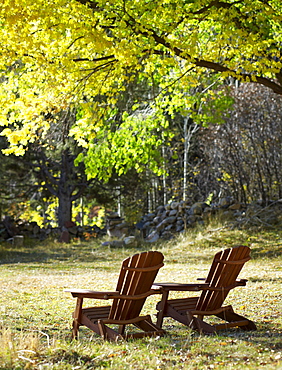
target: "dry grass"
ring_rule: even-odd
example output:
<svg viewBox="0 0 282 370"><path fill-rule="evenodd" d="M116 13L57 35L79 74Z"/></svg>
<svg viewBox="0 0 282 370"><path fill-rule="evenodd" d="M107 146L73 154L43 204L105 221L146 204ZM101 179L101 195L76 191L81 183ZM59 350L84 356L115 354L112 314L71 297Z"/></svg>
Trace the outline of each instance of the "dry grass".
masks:
<svg viewBox="0 0 282 370"><path fill-rule="evenodd" d="M166 243L141 246L137 249L110 249L100 246L100 241L78 242L68 245L46 242L40 244L28 243L20 250L15 250L8 244L0 246L0 284L1 295L0 318L0 369L141 369L282 369L282 321L281 317L282 299L282 231L239 231L214 228L200 230ZM114 289L121 261L128 256L140 251L153 248L162 251L165 256L165 266L160 270L157 281L193 282L197 277L205 277L214 253L220 249L239 244L248 244L252 249L252 260L246 264L240 276L249 280L247 287L238 288L232 291L228 300L238 312L255 321L258 327L257 332L242 332L236 329L223 332L213 337L200 335L169 319L164 320L168 335L163 338L146 339L116 343L105 343L97 336L87 329L82 329L79 341L70 342L71 314L75 301L63 290L72 287L86 288L99 290ZM147 301L144 311L154 315L157 297L150 297Z"/></svg>

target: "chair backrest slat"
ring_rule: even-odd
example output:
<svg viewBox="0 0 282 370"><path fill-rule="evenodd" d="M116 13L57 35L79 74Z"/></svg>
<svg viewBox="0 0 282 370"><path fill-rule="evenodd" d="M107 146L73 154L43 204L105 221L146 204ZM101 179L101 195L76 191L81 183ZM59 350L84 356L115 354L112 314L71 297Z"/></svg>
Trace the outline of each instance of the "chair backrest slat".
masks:
<svg viewBox="0 0 282 370"><path fill-rule="evenodd" d="M116 289L118 291L123 295L129 295L133 296L148 292L150 289L159 270L163 265L163 257L162 253L155 251L151 251L133 255L123 261ZM140 313L146 299L144 298L138 300L114 299L109 316L110 319L121 320L127 320L138 316Z"/></svg>
<svg viewBox="0 0 282 370"><path fill-rule="evenodd" d="M208 311L220 308L229 293L228 287L234 285L243 266L250 258L250 248L246 246L237 246L217 253L214 258L208 275L206 281L211 289L214 288L218 288L215 290L207 290L202 292L197 303L196 310Z"/></svg>

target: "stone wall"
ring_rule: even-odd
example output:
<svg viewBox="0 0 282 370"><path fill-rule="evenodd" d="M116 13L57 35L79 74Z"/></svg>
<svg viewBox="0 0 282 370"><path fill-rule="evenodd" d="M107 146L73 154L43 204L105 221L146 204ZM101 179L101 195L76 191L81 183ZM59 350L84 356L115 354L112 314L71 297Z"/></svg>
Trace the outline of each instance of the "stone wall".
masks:
<svg viewBox="0 0 282 370"><path fill-rule="evenodd" d="M228 227L246 227L257 226L274 228L282 225L282 200L270 202L267 206L263 206L260 201L249 204L238 203L232 198L227 197L221 199L216 203L208 204L204 202L198 202L191 205L186 202L180 201L173 201L168 204L157 207L155 211L145 215L134 225L127 222L115 212L108 213L105 221L106 227L102 229L96 226L80 226L72 222L67 223L62 229L56 228L40 228L36 222L17 222L6 216L0 223L0 241L7 240L12 242L16 245L22 244L25 238L32 238L43 240L49 237L66 243L75 238L87 240L108 235L109 241L102 244L114 247L122 247L128 245L137 245L139 240L151 243L155 242L160 239L167 240L173 238L177 234L194 227L199 224L203 225L208 222L214 217L220 218Z"/></svg>
<svg viewBox="0 0 282 370"><path fill-rule="evenodd" d="M40 228L36 222L23 222L20 220L14 220L9 217L5 217L0 223L0 241L8 241L18 245L20 241L22 241L29 238L33 239L44 240L48 238L56 239L62 242L68 242L74 238L77 238L87 240L93 237L99 237L106 234L106 229L102 229L96 226L82 226L78 225L73 222L69 222L62 228L53 228L49 227L45 228ZM21 235L24 238L20 238Z"/></svg>
<svg viewBox="0 0 282 370"><path fill-rule="evenodd" d="M282 200L274 201L263 207L260 201L255 202L251 204L242 204L229 197L220 198L219 202L208 205L206 202L198 202L190 205L186 202L180 201L181 202L174 201L168 204L157 207L155 211L144 215L140 221L136 223L134 232L129 233L130 228L126 223L115 214L115 222L108 221L107 231L109 236L118 238L121 246L123 238L131 235L135 237L140 237L147 242L155 242L160 239L167 240L172 238L177 234L194 227L198 224L204 224L210 221L214 216L230 227L258 226L269 227L274 227L282 223ZM138 229L139 234L135 233Z"/></svg>

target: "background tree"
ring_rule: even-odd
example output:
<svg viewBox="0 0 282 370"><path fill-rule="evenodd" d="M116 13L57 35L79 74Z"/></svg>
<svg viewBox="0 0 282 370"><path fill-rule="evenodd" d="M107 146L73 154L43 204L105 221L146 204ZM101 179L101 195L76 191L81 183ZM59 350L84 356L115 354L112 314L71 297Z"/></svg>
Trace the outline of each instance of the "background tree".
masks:
<svg viewBox="0 0 282 370"><path fill-rule="evenodd" d="M6 0L2 7L0 15L3 26L0 33L2 48L2 64L1 105L2 124L14 124L14 130L3 130L11 143L10 152L22 153L27 141L32 139L37 133L44 134L50 125L41 112L60 111L71 105L81 105L86 99L85 110L90 106L92 131L87 129L79 121L80 135L84 133L85 145L91 148L89 155L93 154L93 142L101 123L101 102L94 101L93 97L102 96L114 105L127 81L144 76L147 80L153 74L160 76L156 92L152 84L151 104L156 107L159 102L172 106L178 105L180 100L185 100L185 95L172 96L171 100L165 99L175 81L181 81L184 92L186 86L196 86L206 68L217 73L224 79L228 76L244 81L252 81L269 87L278 94L282 93L281 82L280 40L281 10L280 1L211 1L204 4L199 0L193 2L169 0L162 4L144 1L71 0L33 1ZM88 170L92 177L102 166L94 166ZM161 120L153 117L158 126L165 123ZM87 167L91 167L94 161L87 161ZM20 128L15 122L23 123Z"/></svg>
<svg viewBox="0 0 282 370"><path fill-rule="evenodd" d="M14 218L18 218L23 212L26 204L34 195L36 191L35 181L36 181L31 168L22 158L19 161L18 157L10 156L5 156L1 150L7 148L7 143L4 137L0 137L0 174L1 172L0 181L0 219L7 215Z"/></svg>
<svg viewBox="0 0 282 370"><path fill-rule="evenodd" d="M231 195L239 201L248 202L261 199L264 205L271 200L280 199L282 194L281 161L282 123L281 108L282 100L280 96L263 87L255 86L251 84L245 84L231 90L234 98L234 106L227 117L225 125L212 125L201 132L200 140L206 162L205 171L209 171L209 178L214 180L209 185L213 184L216 195ZM207 178L207 173L201 175Z"/></svg>
<svg viewBox="0 0 282 370"><path fill-rule="evenodd" d="M22 155L29 144L47 136L55 119L60 123L60 113L68 108L80 110L80 116L69 130L70 134L87 153L79 155L77 161L84 161L88 177L108 180L115 172L119 177L134 167L137 172L148 171L160 176L163 168L160 151L170 136L169 116L173 116L176 112L193 120L208 122L204 109L198 114L187 91L199 87L208 70L213 72L213 79L223 81L228 77L245 82L251 81L268 87L278 94L282 94L280 53L282 12L279 1L204 1L169 0L161 4L156 2L116 0L109 2L105 0L52 0L48 2L25 0L6 0L0 10L0 38L2 47L0 96L1 106L1 125L7 126L2 133L9 140L10 146L4 153ZM146 81L149 91L141 102L137 98L126 114L123 109L117 109L121 94L132 81L139 83ZM112 117L118 113L121 118L118 124ZM201 105L205 107L205 96L201 97ZM146 112L144 116L145 99L147 103ZM201 183L199 176L197 186ZM175 89L176 83L181 86Z"/></svg>

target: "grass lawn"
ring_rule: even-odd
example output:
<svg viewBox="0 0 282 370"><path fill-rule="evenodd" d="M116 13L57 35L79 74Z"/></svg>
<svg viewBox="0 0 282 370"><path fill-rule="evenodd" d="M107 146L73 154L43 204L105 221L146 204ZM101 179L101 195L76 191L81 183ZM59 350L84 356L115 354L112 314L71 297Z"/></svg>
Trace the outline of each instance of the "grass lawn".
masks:
<svg viewBox="0 0 282 370"><path fill-rule="evenodd" d="M0 315L0 369L178 369L282 369L282 231L205 229L192 232L173 241L143 245L138 248L124 249L111 249L101 246L101 240L63 244L52 242L26 241L24 247L16 250L11 244L5 243L0 244L0 290L1 294ZM151 249L159 250L165 255L165 265L160 271L156 281L194 282L199 277L205 277L214 254L221 249L240 244L248 245L252 250L252 260L246 263L239 277L248 279L247 286L232 290L226 302L232 304L236 312L248 317L257 324L258 330L253 332L245 332L235 329L220 332L213 336L201 335L170 319L165 319L164 324L167 334L164 338L147 338L114 343L104 342L95 334L86 328L81 328L79 341L71 341L71 315L76 301L63 289L72 288L84 288L96 290L111 290L115 289L121 261L132 254ZM159 296L152 296L147 299L143 313L150 313L155 321L155 306ZM181 293L172 293L172 297L181 296Z"/></svg>

